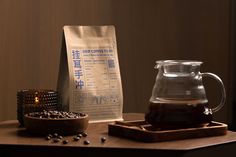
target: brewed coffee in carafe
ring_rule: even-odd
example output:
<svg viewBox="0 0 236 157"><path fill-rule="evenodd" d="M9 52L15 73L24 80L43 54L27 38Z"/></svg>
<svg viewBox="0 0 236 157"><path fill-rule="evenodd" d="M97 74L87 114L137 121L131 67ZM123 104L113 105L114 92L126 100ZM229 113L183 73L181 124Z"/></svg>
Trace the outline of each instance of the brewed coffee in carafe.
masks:
<svg viewBox="0 0 236 157"><path fill-rule="evenodd" d="M223 83L220 78L216 75L212 73L200 73L200 65L203 63L198 61L174 60L166 60L164 61L157 61L156 67L158 71L155 84L153 88L152 95L150 99L149 110L145 117L146 121L156 127L163 128L181 128L195 126L202 126L207 124L211 122L213 118L212 114L222 108L225 102L226 95ZM220 104L214 108L210 108L203 84L201 79L206 76L213 78L217 80L220 86L222 96Z"/></svg>

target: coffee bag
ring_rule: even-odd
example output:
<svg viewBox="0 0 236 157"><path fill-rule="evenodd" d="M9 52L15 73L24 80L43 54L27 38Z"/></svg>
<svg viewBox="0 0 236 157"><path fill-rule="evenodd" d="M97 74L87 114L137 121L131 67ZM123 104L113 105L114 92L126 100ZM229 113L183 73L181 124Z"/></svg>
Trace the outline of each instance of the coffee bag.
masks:
<svg viewBox="0 0 236 157"><path fill-rule="evenodd" d="M122 120L123 100L122 87L120 73L117 51L116 39L114 26L64 26L64 30L61 54L57 89L61 97L61 108L65 111L80 112L87 113L90 118L90 122L95 122L115 120Z"/></svg>

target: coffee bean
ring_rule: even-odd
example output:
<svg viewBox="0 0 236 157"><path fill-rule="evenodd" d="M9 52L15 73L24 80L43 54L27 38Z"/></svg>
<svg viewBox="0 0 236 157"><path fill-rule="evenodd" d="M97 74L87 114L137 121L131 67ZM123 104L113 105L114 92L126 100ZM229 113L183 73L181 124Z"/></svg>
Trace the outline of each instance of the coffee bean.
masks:
<svg viewBox="0 0 236 157"><path fill-rule="evenodd" d="M82 134L76 134L78 135L76 136L81 138L82 136Z"/></svg>
<svg viewBox="0 0 236 157"><path fill-rule="evenodd" d="M59 134L55 133L54 132L53 137L58 137L58 135Z"/></svg>
<svg viewBox="0 0 236 157"><path fill-rule="evenodd" d="M64 138L62 136L58 136L59 140L60 139Z"/></svg>
<svg viewBox="0 0 236 157"><path fill-rule="evenodd" d="M82 135L83 137L87 137L89 135L87 133L83 132Z"/></svg>
<svg viewBox="0 0 236 157"><path fill-rule="evenodd" d="M45 136L47 137L44 139L49 140L52 138L50 136Z"/></svg>
<svg viewBox="0 0 236 157"><path fill-rule="evenodd" d="M80 139L80 137L77 137L77 136L72 139L75 141L79 141Z"/></svg>
<svg viewBox="0 0 236 157"><path fill-rule="evenodd" d="M70 142L67 140L63 140L63 144L66 144Z"/></svg>
<svg viewBox="0 0 236 157"><path fill-rule="evenodd" d="M60 142L60 139L59 138L55 138L54 137L53 142L56 143Z"/></svg>
<svg viewBox="0 0 236 157"><path fill-rule="evenodd" d="M104 137L103 138L102 136L101 141L103 144L106 140L106 138Z"/></svg>
<svg viewBox="0 0 236 157"><path fill-rule="evenodd" d="M85 145L89 145L90 143L90 141L89 140L85 140L84 143Z"/></svg>
<svg viewBox="0 0 236 157"><path fill-rule="evenodd" d="M83 117L87 114L84 113L80 113L79 116Z"/></svg>

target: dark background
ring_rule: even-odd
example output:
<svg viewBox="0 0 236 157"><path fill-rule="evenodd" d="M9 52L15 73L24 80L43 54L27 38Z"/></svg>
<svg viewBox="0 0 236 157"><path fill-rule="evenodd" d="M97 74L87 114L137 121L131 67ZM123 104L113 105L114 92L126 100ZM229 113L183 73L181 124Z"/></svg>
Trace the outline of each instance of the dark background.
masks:
<svg viewBox="0 0 236 157"><path fill-rule="evenodd" d="M233 12L234 0L0 0L0 101L0 120L12 119L16 119L16 90L26 88L39 88L56 89L62 36L62 27L65 25L114 25L116 29L120 67L123 86L124 102L124 112L145 112L147 107L157 72L153 68L156 60L175 59L184 59L199 60L204 62L201 68L201 72L211 72L217 74L223 81L225 85L227 93L227 102L223 108L214 115L215 120L226 122L231 125L233 118L233 109L232 104L234 93L233 83L234 78L233 73L234 44L234 16ZM209 79L205 79L204 83L209 101L210 105L217 105L220 99L220 92L216 81Z"/></svg>

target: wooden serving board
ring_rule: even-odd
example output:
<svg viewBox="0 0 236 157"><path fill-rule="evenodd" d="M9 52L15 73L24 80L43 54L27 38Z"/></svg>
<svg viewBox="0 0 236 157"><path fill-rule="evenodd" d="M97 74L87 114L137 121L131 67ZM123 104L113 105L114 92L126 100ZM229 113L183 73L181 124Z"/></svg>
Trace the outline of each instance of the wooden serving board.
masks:
<svg viewBox="0 0 236 157"><path fill-rule="evenodd" d="M228 132L227 131L228 126L226 124L218 122L213 121L209 124L207 126L199 127L176 129L167 130L158 128L154 128L149 124L148 124L144 121L141 120L137 121L117 121L114 123L108 124L108 134L111 135L116 136L123 137L140 141L147 142L157 142L174 140L178 140L192 138L196 138L214 136L224 135Z"/></svg>

